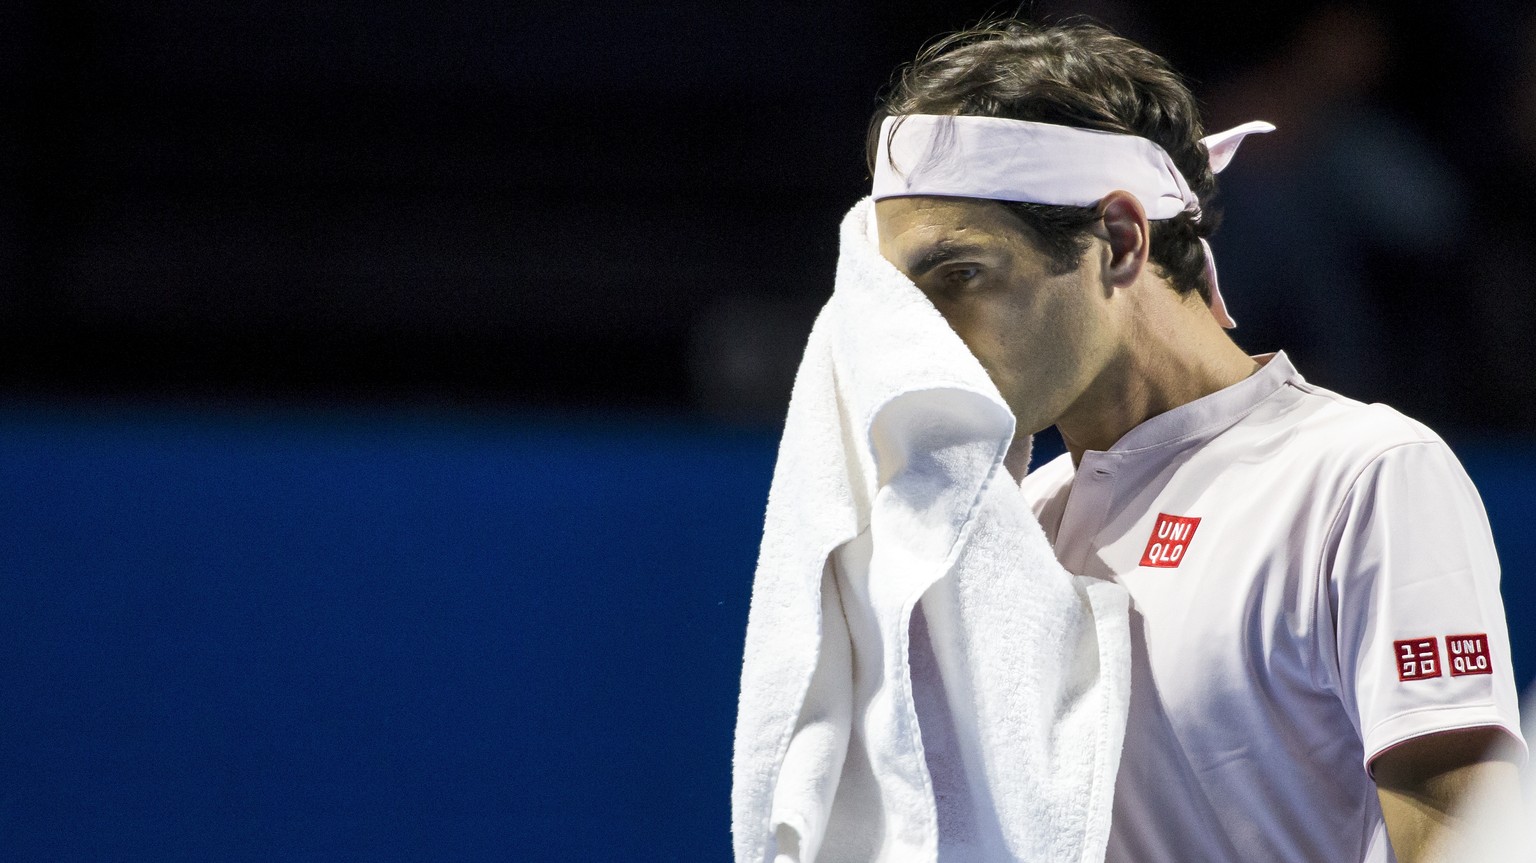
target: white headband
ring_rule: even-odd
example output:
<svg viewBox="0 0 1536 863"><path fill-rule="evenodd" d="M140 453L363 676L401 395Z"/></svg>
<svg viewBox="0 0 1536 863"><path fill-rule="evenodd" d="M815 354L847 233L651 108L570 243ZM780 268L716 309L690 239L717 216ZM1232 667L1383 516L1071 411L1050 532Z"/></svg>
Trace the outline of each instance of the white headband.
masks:
<svg viewBox="0 0 1536 863"><path fill-rule="evenodd" d="M1070 206L1095 206L1109 191L1126 190L1141 202L1149 220L1169 219L1187 210L1199 218L1199 201L1167 152L1151 140L1138 136L994 117L917 114L887 117L882 125L874 168L873 199L923 195L976 198ZM1220 172L1231 160L1244 136L1275 130L1268 122L1253 121L1203 139L1213 172ZM1235 326L1219 293L1212 253L1202 237L1213 314L1225 328Z"/></svg>

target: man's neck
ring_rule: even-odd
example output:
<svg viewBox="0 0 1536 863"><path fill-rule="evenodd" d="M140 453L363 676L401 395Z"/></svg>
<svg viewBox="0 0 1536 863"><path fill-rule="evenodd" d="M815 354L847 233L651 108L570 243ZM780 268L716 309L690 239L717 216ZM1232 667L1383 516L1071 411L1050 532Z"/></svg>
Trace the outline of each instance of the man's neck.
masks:
<svg viewBox="0 0 1536 863"><path fill-rule="evenodd" d="M1082 397L1061 416L1056 424L1076 466L1086 450L1108 450L1126 433L1148 419L1235 384L1255 372L1260 365L1242 351L1208 315L1203 319L1176 313L1140 327L1133 340L1110 362Z"/></svg>

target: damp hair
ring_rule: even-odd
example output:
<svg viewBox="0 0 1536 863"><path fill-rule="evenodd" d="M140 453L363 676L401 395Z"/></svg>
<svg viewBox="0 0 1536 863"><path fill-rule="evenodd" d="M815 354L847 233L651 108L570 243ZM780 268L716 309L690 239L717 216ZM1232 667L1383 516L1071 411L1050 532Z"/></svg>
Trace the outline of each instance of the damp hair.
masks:
<svg viewBox="0 0 1536 863"><path fill-rule="evenodd" d="M922 114L986 116L1055 124L1146 137L1166 150L1202 204L1199 221L1188 211L1170 219L1150 221L1149 260L1180 294L1195 291L1209 303L1202 239L1215 231L1221 214L1212 204L1217 188L1208 160L1197 103L1179 75L1160 56L1096 24L1082 23L1046 27L1006 18L948 35L925 47L913 62L901 68L871 119L866 144L867 163L872 174L882 122L891 115ZM998 201L1031 230L1053 274L1075 271L1090 244L1089 228L1099 220L1095 208Z"/></svg>

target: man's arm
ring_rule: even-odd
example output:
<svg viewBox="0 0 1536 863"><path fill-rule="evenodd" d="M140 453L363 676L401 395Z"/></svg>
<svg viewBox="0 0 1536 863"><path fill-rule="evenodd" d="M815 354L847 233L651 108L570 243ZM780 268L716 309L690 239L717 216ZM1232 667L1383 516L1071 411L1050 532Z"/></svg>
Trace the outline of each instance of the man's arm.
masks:
<svg viewBox="0 0 1536 863"><path fill-rule="evenodd" d="M1505 813L1518 812L1520 795L1517 765L1493 748L1506 736L1500 728L1484 727L1433 734L1415 738L1382 753L1371 763L1391 845L1399 863L1415 863L1444 859L1440 855L1449 844L1462 838L1457 834L1468 822L1462 807L1471 799Z"/></svg>

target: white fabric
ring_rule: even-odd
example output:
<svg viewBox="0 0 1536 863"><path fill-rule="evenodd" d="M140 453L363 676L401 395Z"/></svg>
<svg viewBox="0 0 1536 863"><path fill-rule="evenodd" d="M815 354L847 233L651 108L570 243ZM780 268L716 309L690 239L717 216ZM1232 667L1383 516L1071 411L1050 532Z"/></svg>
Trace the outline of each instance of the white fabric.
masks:
<svg viewBox="0 0 1536 863"><path fill-rule="evenodd" d="M1042 531L1002 463L1013 435L1013 418L985 372L923 294L867 238L873 203L865 199L844 219L835 291L814 325L797 378L772 485L747 631L733 764L732 831L737 863L780 861L1101 861L1128 696L1129 654L1124 590L1105 581L1070 577L1056 562Z"/></svg>
<svg viewBox="0 0 1536 863"><path fill-rule="evenodd" d="M1124 190L1139 198L1149 220L1170 219L1186 211L1199 213L1199 200L1170 156L1160 145L1144 137L1053 124L984 116L911 114L887 117L882 123L874 169L872 197L878 201L888 197L930 195L1091 207L1111 191ZM1274 131L1274 125L1261 121L1253 121L1203 139L1213 173L1225 169L1246 135Z"/></svg>
<svg viewBox="0 0 1536 863"><path fill-rule="evenodd" d="M930 195L1087 207L1096 205L1109 191L1127 190L1141 202L1149 220L1169 219L1187 211L1199 214L1199 200L1167 152L1156 143L1144 137L1051 124L983 116L914 114L888 117L882 123L874 169L873 198ZM1275 130L1273 124L1254 120L1203 139L1213 172L1219 173L1229 164L1244 137ZM1220 293L1211 248L1202 237L1213 316L1227 329L1236 326Z"/></svg>
<svg viewBox="0 0 1536 863"><path fill-rule="evenodd" d="M1209 164L1213 172L1219 174L1228 166L1235 155L1242 141L1247 135L1274 131L1276 127L1265 121L1250 121L1227 130L1201 138L1201 143L1206 146L1209 156Z"/></svg>
<svg viewBox="0 0 1536 863"><path fill-rule="evenodd" d="M1022 484L1067 570L1120 583L1132 595L1133 695L1107 856L1111 863L1174 861L1390 861L1375 785L1365 767L1376 754L1419 734L1477 726L1499 726L1519 741L1518 713L1494 547L1477 492L1445 444L1425 427L1382 405L1365 405L1308 384L1280 353L1250 378L1146 421L1104 452L1086 452L1075 472L1067 455L1036 470ZM1452 635L1486 634L1492 673L1452 676ZM1417 666L1399 668L1395 642L1435 639L1439 662L1431 674ZM1200 519L1182 547L1156 536L1163 515Z"/></svg>

